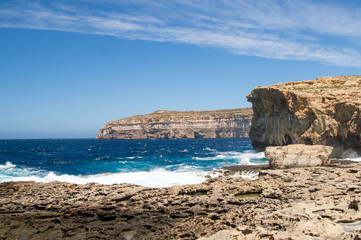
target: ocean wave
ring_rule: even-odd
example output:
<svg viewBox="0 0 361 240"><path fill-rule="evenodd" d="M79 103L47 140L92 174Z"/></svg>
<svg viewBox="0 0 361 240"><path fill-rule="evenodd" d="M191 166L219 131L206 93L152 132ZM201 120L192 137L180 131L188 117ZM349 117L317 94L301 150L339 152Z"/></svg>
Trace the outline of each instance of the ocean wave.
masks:
<svg viewBox="0 0 361 240"><path fill-rule="evenodd" d="M361 156L358 155L357 152L351 149L347 149L342 155L342 159L347 160L356 161L360 162L361 160Z"/></svg>
<svg viewBox="0 0 361 240"><path fill-rule="evenodd" d="M4 181L21 181L50 182L57 181L73 183L78 184L85 184L89 183L94 182L107 185L127 183L141 185L147 187L167 187L176 185L197 184L202 182L206 179L202 174L198 174L187 172L174 172L160 169L147 172L117 173L106 173L91 175L77 175L79 176L65 174L61 175L58 175L53 172L49 172L46 176L42 177L35 176L21 177L9 177Z"/></svg>
<svg viewBox="0 0 361 240"><path fill-rule="evenodd" d="M17 181L27 181L44 182L42 183L57 181L81 184L85 184L93 182L108 185L115 184L128 183L140 185L147 187L165 187L177 185L196 184L203 182L205 179L206 172L200 171L194 171L194 169L188 168L183 168L178 171L171 171L161 168L150 171L144 171L125 173L105 173L89 175L81 175L57 174L53 172L46 172L40 170L21 168L10 162L6 162L4 165L0 165L0 182Z"/></svg>
<svg viewBox="0 0 361 240"><path fill-rule="evenodd" d="M216 150L208 147L204 148L203 149L203 150L208 151L214 152L218 150Z"/></svg>
<svg viewBox="0 0 361 240"><path fill-rule="evenodd" d="M341 160L348 160L357 162L361 162L361 157L347 157L349 158L344 158Z"/></svg>
<svg viewBox="0 0 361 240"><path fill-rule="evenodd" d="M12 162L7 161L4 165L0 165L0 169L9 169L17 166L11 163Z"/></svg>
<svg viewBox="0 0 361 240"><path fill-rule="evenodd" d="M14 177L19 177L38 176L43 176L47 173L45 171L33 169L34 168L25 168L19 167L16 165L8 161L4 165L0 164L0 182L3 182L8 179ZM13 180L8 180L11 181Z"/></svg>
<svg viewBox="0 0 361 240"><path fill-rule="evenodd" d="M241 152L233 151L229 151L227 152L216 152L217 155L208 157L194 157L191 159L202 161L208 161L229 160L237 160L239 164L244 165L248 165L259 164L261 160L262 161L266 159L263 152L248 151Z"/></svg>
<svg viewBox="0 0 361 240"><path fill-rule="evenodd" d="M178 185L197 184L201 183L207 179L207 175L212 177L216 177L219 175L213 175L207 171L202 171L193 166L183 166L174 171L167 170L163 168L159 168L149 171L144 171L124 173L104 173L88 175L57 174L51 171L47 172L41 170L21 168L10 162L8 162L3 165L0 165L0 182L19 181L32 181L44 183L58 181L79 184L85 184L94 182L107 185L127 183L139 185L147 187L168 187ZM234 176L237 177L254 179L254 176L250 173L242 173Z"/></svg>

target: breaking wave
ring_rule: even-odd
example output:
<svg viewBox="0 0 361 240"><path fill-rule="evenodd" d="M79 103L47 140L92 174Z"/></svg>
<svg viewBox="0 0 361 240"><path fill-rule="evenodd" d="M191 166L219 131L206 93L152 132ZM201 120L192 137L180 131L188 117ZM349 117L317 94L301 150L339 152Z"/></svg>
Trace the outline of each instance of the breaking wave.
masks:
<svg viewBox="0 0 361 240"><path fill-rule="evenodd" d="M98 183L107 185L127 183L139 185L147 187L168 187L178 185L197 184L201 183L207 179L207 176L216 177L219 175L208 171L202 171L192 167L186 166L175 171L170 171L163 168L160 168L149 171L144 171L124 173L104 173L88 175L80 175L58 174L52 171L48 172L41 170L22 168L15 165L10 162L6 162L6 164L0 166L0 182L19 181L32 181L45 183L57 181L73 183L77 184ZM245 178L253 179L256 177L250 173L242 173L236 174L235 177L239 176Z"/></svg>
<svg viewBox="0 0 361 240"><path fill-rule="evenodd" d="M152 187L160 187L189 184L197 184L203 182L208 177L213 175L212 170L231 165L246 165L266 163L263 153L257 153L253 150L250 139L190 139L169 141L161 140L154 141L146 140L119 141L115 140L103 141L92 139L50 139L46 140L0 140L0 182L13 181L35 181L40 182L61 181L80 184L95 182L103 184L110 184L129 183ZM252 178L252 175L239 173L240 177Z"/></svg>
<svg viewBox="0 0 361 240"><path fill-rule="evenodd" d="M347 160L356 161L361 162L361 156L358 155L357 152L351 149L347 149L342 155L342 159Z"/></svg>
<svg viewBox="0 0 361 240"><path fill-rule="evenodd" d="M194 157L191 159L202 161L208 161L229 160L237 160L237 163L241 165L251 165L263 163L265 161L265 157L263 152L248 151L241 152L233 151L229 151L227 152L215 152L216 154L215 156L203 157Z"/></svg>
<svg viewBox="0 0 361 240"><path fill-rule="evenodd" d="M10 162L5 163L7 164L0 165L0 182L17 181L33 181L47 183L45 182L59 181L80 184L85 184L93 182L108 185L115 184L128 183L140 185L148 187L164 187L177 185L196 184L203 182L205 179L206 172L200 171L184 171L187 169L182 169L178 171L171 171L161 168L150 171L144 171L125 173L105 173L89 175L73 175L65 174L59 175L51 171L47 172L40 170L30 169L18 167Z"/></svg>

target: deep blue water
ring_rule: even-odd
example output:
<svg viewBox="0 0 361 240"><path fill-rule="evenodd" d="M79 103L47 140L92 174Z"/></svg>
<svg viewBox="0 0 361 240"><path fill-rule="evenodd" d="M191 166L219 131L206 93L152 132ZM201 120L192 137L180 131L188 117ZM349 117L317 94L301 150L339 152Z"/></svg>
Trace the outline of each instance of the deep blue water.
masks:
<svg viewBox="0 0 361 240"><path fill-rule="evenodd" d="M0 182L25 180L48 181L64 181L84 183L94 181L108 184L126 182L141 184L148 178L150 182L161 182L164 175L164 183L171 181L176 182L175 178L179 178L179 184L183 183L182 178L190 178L184 179L184 183L192 183L191 177L196 173L199 175L218 167L240 164L258 164L266 161L261 153L255 153L248 137L238 139L186 139L164 140L106 140L84 139L57 139L35 140L0 140ZM146 184L142 185L157 186L157 184Z"/></svg>

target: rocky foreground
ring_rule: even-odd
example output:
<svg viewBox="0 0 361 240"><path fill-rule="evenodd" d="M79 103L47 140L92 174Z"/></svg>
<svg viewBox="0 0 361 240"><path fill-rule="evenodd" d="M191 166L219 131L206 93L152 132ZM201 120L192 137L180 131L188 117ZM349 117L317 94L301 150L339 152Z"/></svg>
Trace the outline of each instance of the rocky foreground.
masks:
<svg viewBox="0 0 361 240"><path fill-rule="evenodd" d="M114 121L109 122L98 131L97 139L157 139L208 138L232 138L249 137L252 114L252 108L244 108L242 109L231 109L208 111L156 111L150 114L134 116Z"/></svg>
<svg viewBox="0 0 361 240"><path fill-rule="evenodd" d="M361 195L361 163L340 162L321 167L272 170L263 166L252 169L259 172L259 178L255 181L225 175L197 185L177 186L166 188L149 188L128 184L107 186L98 184L77 185L57 182L50 183L18 182L4 183L0 184L0 239L199 239L360 239L361 217L359 202ZM226 172L238 171L240 167L230 167Z"/></svg>

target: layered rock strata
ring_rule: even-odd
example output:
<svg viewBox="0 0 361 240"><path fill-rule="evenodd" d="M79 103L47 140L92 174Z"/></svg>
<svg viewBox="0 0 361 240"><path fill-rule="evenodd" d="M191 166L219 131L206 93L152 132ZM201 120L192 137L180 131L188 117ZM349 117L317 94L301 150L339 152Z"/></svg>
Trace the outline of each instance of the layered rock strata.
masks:
<svg viewBox="0 0 361 240"><path fill-rule="evenodd" d="M210 111L190 111L186 112L174 111L157 111L151 114L134 116L114 121L108 122L99 132L97 138L100 139L168 139L191 138L232 138L249 137L250 124L253 112L251 108L245 108L243 109L234 109Z"/></svg>
<svg viewBox="0 0 361 240"><path fill-rule="evenodd" d="M197 239L203 237L211 237L206 239L354 239L361 238L361 211L358 206L361 195L361 163L343 164L323 167L282 169L259 169L259 179L253 181L240 178L225 176L208 180L202 184L170 187L166 188L149 188L127 184L105 186L98 184L79 185L56 182L49 183L19 182L0 183L0 239Z"/></svg>
<svg viewBox="0 0 361 240"><path fill-rule="evenodd" d="M361 76L346 76L344 77L324 77L309 81L284 83L263 87L256 87L248 97L248 101L252 102L254 113L250 133L250 137L255 148L263 151L266 146L279 146L291 144L306 144L311 145L316 144L334 146L333 157L340 157L347 148L361 153L361 118L360 114L361 96Z"/></svg>
<svg viewBox="0 0 361 240"><path fill-rule="evenodd" d="M321 145L314 145L294 144L284 146L266 147L265 152L265 156L269 162L269 166L272 168L284 168L303 167L307 167L322 166L330 163L330 156L333 150L333 147Z"/></svg>

